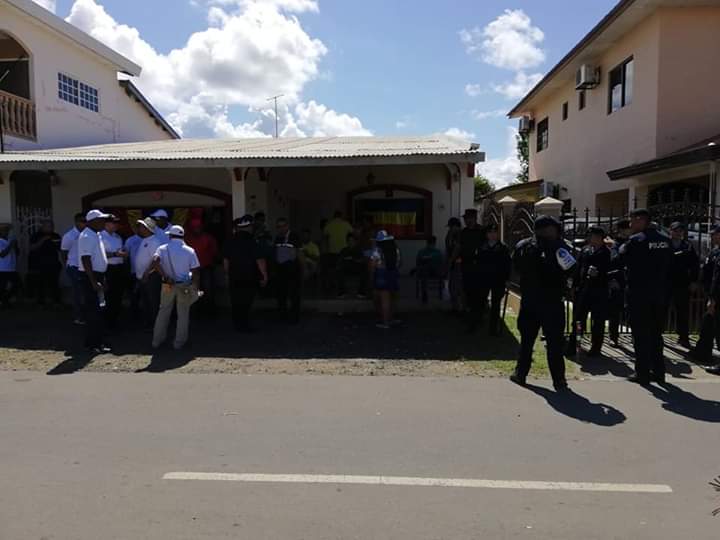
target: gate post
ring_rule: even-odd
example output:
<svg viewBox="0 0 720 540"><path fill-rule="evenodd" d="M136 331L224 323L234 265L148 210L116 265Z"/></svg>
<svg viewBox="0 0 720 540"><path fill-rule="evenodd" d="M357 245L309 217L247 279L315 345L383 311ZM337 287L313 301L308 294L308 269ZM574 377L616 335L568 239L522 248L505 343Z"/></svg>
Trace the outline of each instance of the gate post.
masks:
<svg viewBox="0 0 720 540"><path fill-rule="evenodd" d="M507 219L512 213L514 209L518 202L517 200L510 196L505 196L507 197L502 198L498 203L501 209L500 216L500 242L505 243L506 234L505 231L506 227Z"/></svg>
<svg viewBox="0 0 720 540"><path fill-rule="evenodd" d="M547 197L535 203L534 207L536 216L544 215L547 216L551 216L560 219L562 216L562 211L564 204L562 201L549 197Z"/></svg>

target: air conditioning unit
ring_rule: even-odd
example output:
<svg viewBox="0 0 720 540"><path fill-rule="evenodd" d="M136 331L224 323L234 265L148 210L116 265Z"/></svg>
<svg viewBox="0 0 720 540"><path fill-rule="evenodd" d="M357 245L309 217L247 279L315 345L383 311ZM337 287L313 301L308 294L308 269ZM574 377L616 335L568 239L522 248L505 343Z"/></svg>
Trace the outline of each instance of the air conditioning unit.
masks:
<svg viewBox="0 0 720 540"><path fill-rule="evenodd" d="M527 135L532 131L533 125L533 120L528 116L523 116L519 122L519 126L518 130L520 134Z"/></svg>
<svg viewBox="0 0 720 540"><path fill-rule="evenodd" d="M547 197L557 198L558 192L556 183L544 181L542 185L542 195L544 198Z"/></svg>
<svg viewBox="0 0 720 540"><path fill-rule="evenodd" d="M592 65L586 64L581 65L576 74L576 90L585 90L597 87L600 83L600 70Z"/></svg>

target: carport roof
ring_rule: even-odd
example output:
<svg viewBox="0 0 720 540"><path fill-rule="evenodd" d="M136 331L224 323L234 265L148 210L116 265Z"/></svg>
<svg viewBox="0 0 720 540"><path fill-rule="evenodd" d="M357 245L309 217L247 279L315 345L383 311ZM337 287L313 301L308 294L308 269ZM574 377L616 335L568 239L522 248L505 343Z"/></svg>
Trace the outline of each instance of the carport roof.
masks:
<svg viewBox="0 0 720 540"><path fill-rule="evenodd" d="M485 155L476 144L442 135L422 137L348 137L221 139L200 140L196 139L168 140L21 152L0 153L0 169L77 169L118 168L223 167L270 167L444 163L476 163L484 161Z"/></svg>

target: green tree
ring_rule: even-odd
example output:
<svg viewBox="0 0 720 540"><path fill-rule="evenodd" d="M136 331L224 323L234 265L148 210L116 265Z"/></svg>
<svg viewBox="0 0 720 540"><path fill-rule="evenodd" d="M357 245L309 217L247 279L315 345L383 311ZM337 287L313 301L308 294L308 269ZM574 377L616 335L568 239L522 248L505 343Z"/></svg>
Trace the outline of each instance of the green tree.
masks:
<svg viewBox="0 0 720 540"><path fill-rule="evenodd" d="M517 144L517 157L520 163L521 167L520 173L517 175L516 179L518 183L527 183L529 180L529 140L527 135L519 134L516 136Z"/></svg>
<svg viewBox="0 0 720 540"><path fill-rule="evenodd" d="M477 203L485 196L496 190L495 184L479 173L474 179L474 184L475 188L474 193L474 199Z"/></svg>

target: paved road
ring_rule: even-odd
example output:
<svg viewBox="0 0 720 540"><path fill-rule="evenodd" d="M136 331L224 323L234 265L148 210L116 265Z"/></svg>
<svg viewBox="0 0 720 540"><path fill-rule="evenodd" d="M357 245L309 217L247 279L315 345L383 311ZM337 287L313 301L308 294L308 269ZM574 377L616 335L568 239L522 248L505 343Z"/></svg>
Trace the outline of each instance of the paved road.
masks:
<svg viewBox="0 0 720 540"><path fill-rule="evenodd" d="M707 483L720 472L720 384L688 381L653 393L626 383L600 381L576 382L577 396L559 399L546 389L523 390L501 380L253 376L80 374L65 376L0 372L0 540L211 539L505 539L717 539L720 519L711 517L720 500ZM162 479L169 473L402 476L406 485L357 484L358 478L346 477L339 483L289 483L285 481L258 482ZM427 478L586 483L602 491L532 490L524 483L481 483L482 487L424 487L413 484ZM673 490L669 493L604 492L617 484L647 484Z"/></svg>

